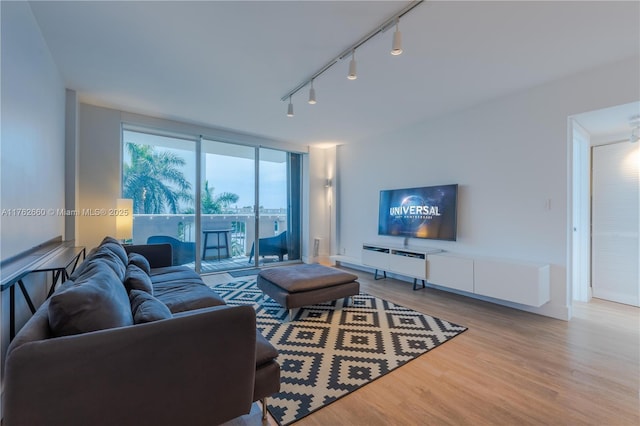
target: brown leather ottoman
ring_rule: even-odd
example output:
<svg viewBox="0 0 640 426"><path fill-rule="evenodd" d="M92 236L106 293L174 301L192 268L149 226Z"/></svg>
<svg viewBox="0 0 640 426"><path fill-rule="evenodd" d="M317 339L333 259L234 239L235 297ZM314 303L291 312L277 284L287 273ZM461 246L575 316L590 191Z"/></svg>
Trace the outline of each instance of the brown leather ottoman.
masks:
<svg viewBox="0 0 640 426"><path fill-rule="evenodd" d="M291 317L292 309L304 306L327 302L341 298L354 296L359 293L359 283L356 275L334 268L316 264L301 264L299 265L275 267L261 270L257 278L257 285L262 291L284 307L288 309Z"/></svg>

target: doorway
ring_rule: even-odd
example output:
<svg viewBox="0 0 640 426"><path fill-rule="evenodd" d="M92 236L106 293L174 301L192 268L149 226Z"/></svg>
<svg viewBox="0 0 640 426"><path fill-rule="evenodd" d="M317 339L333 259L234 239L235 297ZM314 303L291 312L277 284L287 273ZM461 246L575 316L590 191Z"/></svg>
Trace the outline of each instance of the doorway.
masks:
<svg viewBox="0 0 640 426"><path fill-rule="evenodd" d="M569 117L570 176L569 224L568 233L569 261L567 273L569 285L568 300L587 301L593 296L638 306L640 290L640 279L638 275L640 246L638 235L639 184L638 171L640 164L638 144L630 143L631 128L629 118L640 113L640 101L585 113ZM608 282L621 283L614 274L624 274L627 297L613 298L598 290L600 277L605 277ZM615 176L604 178L602 158L598 159L597 170L594 175L593 152L599 157L601 152L610 151L614 148L593 148L617 144L624 151L632 150L631 154L620 153L609 155L614 162L605 168ZM628 207L614 208L614 204L628 198ZM623 186L627 187L626 196L615 194ZM606 184L606 179L623 179L614 184ZM620 267L620 261L624 261L624 267Z"/></svg>

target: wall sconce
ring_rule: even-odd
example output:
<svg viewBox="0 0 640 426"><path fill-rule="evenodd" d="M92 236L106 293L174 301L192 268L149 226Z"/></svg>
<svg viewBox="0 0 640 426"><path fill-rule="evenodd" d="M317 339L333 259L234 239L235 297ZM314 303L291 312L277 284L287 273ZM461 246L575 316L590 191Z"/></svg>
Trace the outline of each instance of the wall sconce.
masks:
<svg viewBox="0 0 640 426"><path fill-rule="evenodd" d="M132 242L133 226L133 199L124 199L120 198L116 200L116 239L121 240L123 243Z"/></svg>

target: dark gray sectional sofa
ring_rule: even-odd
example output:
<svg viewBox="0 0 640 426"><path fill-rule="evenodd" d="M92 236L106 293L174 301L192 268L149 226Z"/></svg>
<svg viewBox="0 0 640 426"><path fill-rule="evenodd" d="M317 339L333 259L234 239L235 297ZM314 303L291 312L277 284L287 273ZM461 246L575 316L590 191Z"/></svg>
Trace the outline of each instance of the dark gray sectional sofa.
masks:
<svg viewBox="0 0 640 426"><path fill-rule="evenodd" d="M8 426L30 425L215 425L249 412L253 401L263 399L280 389L280 368L276 361L277 351L256 329L255 311L247 306L227 306L217 293L205 285L199 275L184 266L171 266L171 245L123 246L108 236L37 311L11 342L6 355L4 393L4 424Z"/></svg>

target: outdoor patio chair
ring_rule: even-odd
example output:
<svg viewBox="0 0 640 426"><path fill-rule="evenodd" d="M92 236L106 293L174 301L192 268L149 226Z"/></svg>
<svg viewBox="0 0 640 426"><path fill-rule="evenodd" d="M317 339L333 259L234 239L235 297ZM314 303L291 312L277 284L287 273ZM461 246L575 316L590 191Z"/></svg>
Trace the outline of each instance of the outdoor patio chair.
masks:
<svg viewBox="0 0 640 426"><path fill-rule="evenodd" d="M173 265L181 265L195 261L195 242L184 242L169 236L160 235L158 236L152 236L147 238L147 244L160 244L167 243L172 246L172 253Z"/></svg>
<svg viewBox="0 0 640 426"><path fill-rule="evenodd" d="M259 241L259 256L278 256L279 261L283 261L284 255L288 253L287 236L287 231L284 231L278 235L272 237L260 238ZM251 248L249 262L250 264L255 253L255 241Z"/></svg>

